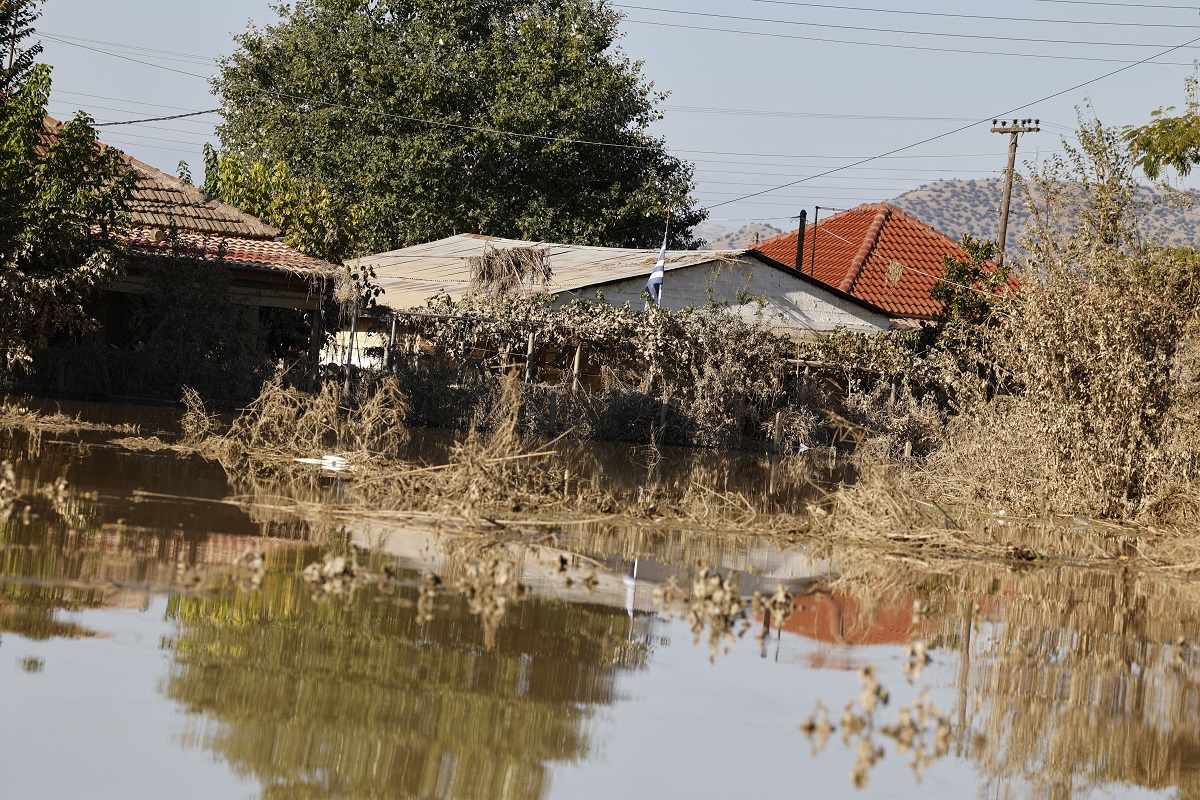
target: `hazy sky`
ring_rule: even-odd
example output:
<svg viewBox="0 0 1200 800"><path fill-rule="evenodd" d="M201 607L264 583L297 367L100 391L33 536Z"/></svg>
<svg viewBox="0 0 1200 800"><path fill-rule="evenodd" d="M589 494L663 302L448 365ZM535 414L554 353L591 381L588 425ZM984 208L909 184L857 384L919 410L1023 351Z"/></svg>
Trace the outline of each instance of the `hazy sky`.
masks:
<svg viewBox="0 0 1200 800"><path fill-rule="evenodd" d="M640 0L646 5L614 4L626 16L620 48L643 63L644 74L669 95L656 128L673 152L697 165L697 198L722 225L761 219L784 229L801 208L841 208L888 198L939 178L992 177L1003 170L1008 137L988 132L994 116L1040 117L1043 132L1022 137L1020 159L1030 159L1060 148L1060 137L1073 131L1077 108L1089 99L1099 118L1112 125L1139 124L1159 105L1183 105L1183 84L1200 52L1200 8L1183 6L1184 0L1136 3L1071 0L908 0L901 10L887 0L840 0L824 4L773 0ZM83 107L102 122L204 110L217 106L205 78L215 70L213 58L233 51L232 34L276 19L269 0L47 0L40 23L46 61L55 67L51 113L62 118ZM106 129L102 139L169 173L184 158L199 172L201 145L214 138L212 116ZM739 197L794 181L802 182L746 200ZM822 176L827 171L895 150L893 154Z"/></svg>

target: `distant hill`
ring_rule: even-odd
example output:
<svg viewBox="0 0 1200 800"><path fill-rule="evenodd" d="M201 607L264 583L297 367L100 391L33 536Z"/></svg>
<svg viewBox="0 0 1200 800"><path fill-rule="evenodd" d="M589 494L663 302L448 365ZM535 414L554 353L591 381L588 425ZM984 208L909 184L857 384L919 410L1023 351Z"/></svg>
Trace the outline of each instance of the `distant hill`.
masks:
<svg viewBox="0 0 1200 800"><path fill-rule="evenodd" d="M736 229L712 223L703 223L693 228L693 234L706 241L705 250L741 250L753 247L756 243L778 235L784 232L772 226L762 223L751 223Z"/></svg>
<svg viewBox="0 0 1200 800"><path fill-rule="evenodd" d="M707 242L711 242L724 237L736 231L736 228L730 226L709 222L704 222L695 226L692 230L692 235Z"/></svg>
<svg viewBox="0 0 1200 800"><path fill-rule="evenodd" d="M1003 180L999 178L988 179L936 181L887 201L957 241L966 232L978 238L996 239L998 235L999 213L1003 191ZM1138 200L1146 206L1146 214L1142 229L1143 236L1159 238L1170 244L1200 246L1200 206L1186 209L1164 201L1162 193L1149 187L1141 187ZM1009 248L1019 245L1028 217L1023 193L1018 185L1014 185L1008 235Z"/></svg>

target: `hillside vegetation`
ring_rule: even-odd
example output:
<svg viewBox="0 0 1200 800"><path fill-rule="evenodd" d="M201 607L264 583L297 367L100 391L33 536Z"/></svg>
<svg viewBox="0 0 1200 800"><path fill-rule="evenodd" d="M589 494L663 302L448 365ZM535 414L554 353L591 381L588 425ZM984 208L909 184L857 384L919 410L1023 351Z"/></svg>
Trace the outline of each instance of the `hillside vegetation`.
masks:
<svg viewBox="0 0 1200 800"><path fill-rule="evenodd" d="M999 178L937 181L901 195L888 202L956 240L964 234L995 240L998 235L999 213L1003 191L1003 180ZM1200 196L1193 192L1198 204L1188 207L1158 190L1143 186L1138 189L1136 200L1139 210L1139 229L1143 237L1160 239L1165 243L1196 246L1200 241ZM1018 184L1014 184L1008 239L1010 246L1018 245L1024 235L1028 221L1024 189Z"/></svg>
<svg viewBox="0 0 1200 800"><path fill-rule="evenodd" d="M693 228L693 236L705 240L704 250L742 250L752 247L756 244L783 233L779 228L763 223L751 223L736 229L714 223L704 223Z"/></svg>

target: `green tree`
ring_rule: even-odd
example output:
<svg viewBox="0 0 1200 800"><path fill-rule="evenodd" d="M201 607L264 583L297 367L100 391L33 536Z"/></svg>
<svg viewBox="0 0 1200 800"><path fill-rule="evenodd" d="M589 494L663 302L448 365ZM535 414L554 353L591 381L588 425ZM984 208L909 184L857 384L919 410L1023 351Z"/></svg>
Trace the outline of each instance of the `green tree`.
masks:
<svg viewBox="0 0 1200 800"><path fill-rule="evenodd" d="M1156 180L1167 166L1184 176L1189 174L1193 166L1200 162L1200 80L1194 75L1185 80L1186 105L1181 114L1174 106L1157 109L1151 113L1152 121L1142 126L1125 126L1122 134L1136 157L1136 163L1151 180Z"/></svg>
<svg viewBox="0 0 1200 800"><path fill-rule="evenodd" d="M1009 271L1005 268L998 268L990 262L998 252L997 244L988 240L979 240L966 233L960 243L968 259L959 259L949 255L944 257L942 279L931 289L931 296L943 305L938 317L939 328L961 325L979 325L990 317L997 302L1008 292Z"/></svg>
<svg viewBox="0 0 1200 800"><path fill-rule="evenodd" d="M362 249L381 250L464 232L615 246L647 246L656 242L667 205L675 206L672 246L692 246L690 228L706 216L687 195L692 187L692 167L667 153L664 141L646 132L662 96L641 76L641 66L613 47L620 17L604 0L302 0L278 7L278 23L239 35L237 52L224 60L214 84L227 112L219 133L225 149L250 163L284 164L294 177L329 189L332 207L362 209Z"/></svg>
<svg viewBox="0 0 1200 800"><path fill-rule="evenodd" d="M97 146L92 119L81 112L68 124L51 129L44 114L51 85L49 66L32 63L29 56L38 52L37 45L19 52L21 41L30 35L37 15L35 2L0 0L0 39L6 64L0 96L0 217L0 370L10 371L27 367L35 350L59 332L75 333L86 329L91 322L83 305L87 297L122 268L122 250L113 233L123 224L125 208L133 189L134 175L125 173L119 152Z"/></svg>
<svg viewBox="0 0 1200 800"><path fill-rule="evenodd" d="M41 43L35 43L25 49L21 47L22 42L33 33L33 24L38 16L34 2L27 0L0 0L0 66L0 98L5 98L30 75L42 50Z"/></svg>
<svg viewBox="0 0 1200 800"><path fill-rule="evenodd" d="M363 210L360 205L340 202L328 188L313 180L298 176L286 162L280 161L270 165L262 161L253 161L231 152L218 152L209 144L204 145L205 167L204 192L249 213L282 230L287 244L306 254L338 264L350 256L366 254L363 225Z"/></svg>

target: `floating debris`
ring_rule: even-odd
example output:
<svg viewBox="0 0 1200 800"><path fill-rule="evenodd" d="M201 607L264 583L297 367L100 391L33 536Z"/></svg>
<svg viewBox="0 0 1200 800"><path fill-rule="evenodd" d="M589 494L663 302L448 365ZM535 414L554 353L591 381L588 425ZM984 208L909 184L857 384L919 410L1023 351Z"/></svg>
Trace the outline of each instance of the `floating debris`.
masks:
<svg viewBox="0 0 1200 800"><path fill-rule="evenodd" d="M431 572L427 572L423 574L419 592L419 596L416 607L417 621L423 624L433 621L433 612L438 590L442 583L441 577Z"/></svg>
<svg viewBox="0 0 1200 800"><path fill-rule="evenodd" d="M249 590L256 590L261 588L265 573L266 558L265 553L251 549L246 549L233 563L239 573L238 584L243 588Z"/></svg>
<svg viewBox="0 0 1200 800"><path fill-rule="evenodd" d="M859 700L863 712L869 716L873 715L878 705L887 705L889 698L888 690L877 680L874 667L868 666L860 669L859 676L862 691Z"/></svg>
<svg viewBox="0 0 1200 800"><path fill-rule="evenodd" d="M374 577L370 572L360 569L353 553L349 556L337 555L331 552L324 556L323 562L314 562L305 567L301 575L309 586L315 601L333 595L343 596L349 594L362 583L374 581Z"/></svg>
<svg viewBox="0 0 1200 800"><path fill-rule="evenodd" d="M17 486L17 481L13 464L8 460L0 462L0 524L7 522L11 515L14 502L21 496Z"/></svg>
<svg viewBox="0 0 1200 800"><path fill-rule="evenodd" d="M896 719L891 723L876 727L875 714L889 700L889 693L878 681L874 667L868 666L859 671L859 677L863 690L858 703L860 711L856 710L853 702L846 703L840 722L842 730L842 744L856 753L857 758L850 775L852 784L860 790L868 785L871 768L884 758L885 752L873 739L876 731L894 742L897 753L910 756L909 766L919 782L927 767L949 753L952 736L950 721L929 701L927 690L912 705L898 708ZM835 729L829 721L826 707L818 700L812 716L800 725L800 730L812 741L814 757L821 752Z"/></svg>
<svg viewBox="0 0 1200 800"><path fill-rule="evenodd" d="M829 720L827 708L818 700L815 707L813 716L801 723L800 730L813 742L813 756L818 755L824 748L835 729Z"/></svg>
<svg viewBox="0 0 1200 800"><path fill-rule="evenodd" d="M493 645L496 631L507 610L508 604L525 596L529 590L519 579L521 572L519 563L505 552L497 548L488 548L481 558L469 562L457 584L467 601L470 612L482 621L485 633L485 642L489 648Z"/></svg>
<svg viewBox="0 0 1200 800"><path fill-rule="evenodd" d="M920 678L924 667L933 661L927 652L928 646L924 641L914 641L905 646L906 663L902 666L902 670L911 685Z"/></svg>

